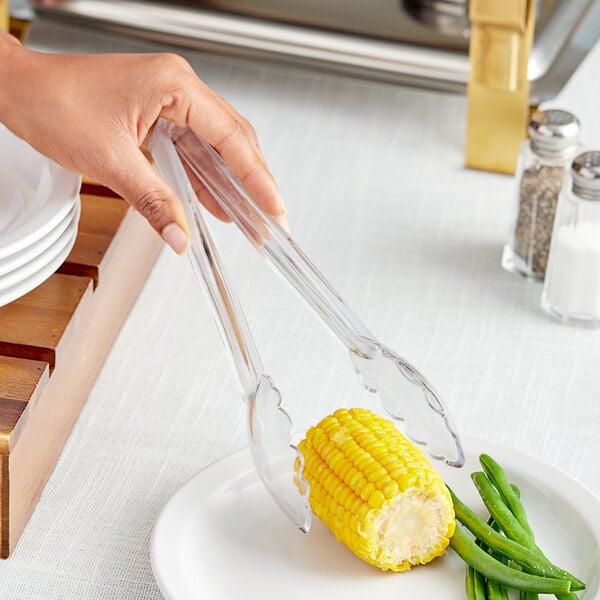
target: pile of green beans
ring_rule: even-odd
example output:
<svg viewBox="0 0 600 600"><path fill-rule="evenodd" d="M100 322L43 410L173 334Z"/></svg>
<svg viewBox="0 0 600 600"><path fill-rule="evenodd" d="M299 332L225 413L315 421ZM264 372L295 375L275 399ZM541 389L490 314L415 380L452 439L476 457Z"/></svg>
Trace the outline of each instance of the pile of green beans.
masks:
<svg viewBox="0 0 600 600"><path fill-rule="evenodd" d="M483 471L474 472L471 477L490 515L487 523L481 519L451 491L457 520L473 534L474 540L469 537L457 523L455 533L450 542L450 547L467 563L466 590L468 600L509 600L508 589L519 590L521 600L538 600L539 594L553 594L560 600L577 600L576 591L585 590L585 584L578 578L550 562L537 545L522 502L518 488L509 481L504 470L493 458L486 454L481 454L480 461Z"/></svg>

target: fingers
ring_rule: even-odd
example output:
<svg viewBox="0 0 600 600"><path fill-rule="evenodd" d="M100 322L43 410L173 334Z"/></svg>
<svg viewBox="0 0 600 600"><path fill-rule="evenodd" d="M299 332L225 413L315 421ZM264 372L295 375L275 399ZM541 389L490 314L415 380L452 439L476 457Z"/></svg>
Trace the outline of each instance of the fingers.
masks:
<svg viewBox="0 0 600 600"><path fill-rule="evenodd" d="M197 198L203 206L217 218L225 222L231 222L230 218L213 196L198 178L185 161L181 161L183 166ZM289 234L290 231L288 223L284 215L280 214L273 217Z"/></svg>
<svg viewBox="0 0 600 600"><path fill-rule="evenodd" d="M262 156L258 151L252 139L255 135L253 130L234 122L229 122L224 125L227 129L223 132L219 132L219 137L214 142L207 139L214 147L237 175L252 198L268 213L272 215L282 215L285 211L278 189L266 165Z"/></svg>
<svg viewBox="0 0 600 600"><path fill-rule="evenodd" d="M228 216L218 203L216 202L211 194L183 160L182 163L196 196L202 205L217 218L225 222L230 222L231 219Z"/></svg>
<svg viewBox="0 0 600 600"><path fill-rule="evenodd" d="M139 149L133 143L131 148L120 153L121 159L118 169L108 169L115 175L102 177L107 185L131 204L141 215L145 217L168 245L178 254L184 253L189 248L189 235L187 222L183 208L178 197L162 178L158 174Z"/></svg>
<svg viewBox="0 0 600 600"><path fill-rule="evenodd" d="M253 127L222 98L207 86L194 74L193 84L188 78L186 90L175 94L167 94L161 115L179 125L188 126L217 150L243 184L250 195L264 211L276 217L285 214L284 204L277 187L263 156ZM214 203L203 196L209 203L207 207L214 213Z"/></svg>

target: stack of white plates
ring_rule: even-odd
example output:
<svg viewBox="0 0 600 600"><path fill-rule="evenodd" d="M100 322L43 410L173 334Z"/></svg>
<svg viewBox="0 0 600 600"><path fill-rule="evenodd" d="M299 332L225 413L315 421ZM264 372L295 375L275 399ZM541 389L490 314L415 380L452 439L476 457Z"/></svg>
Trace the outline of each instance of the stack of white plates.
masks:
<svg viewBox="0 0 600 600"><path fill-rule="evenodd" d="M7 304L31 291L54 273L66 259L75 242L80 213L80 177L40 154L0 125L0 306Z"/></svg>

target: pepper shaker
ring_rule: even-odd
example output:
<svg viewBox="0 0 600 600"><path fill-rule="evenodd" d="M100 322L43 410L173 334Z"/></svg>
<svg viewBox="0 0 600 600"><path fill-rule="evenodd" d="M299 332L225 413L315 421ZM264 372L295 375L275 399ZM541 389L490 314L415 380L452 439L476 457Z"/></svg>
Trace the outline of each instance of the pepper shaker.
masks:
<svg viewBox="0 0 600 600"><path fill-rule="evenodd" d="M507 271L516 272L533 279L543 279L545 274L554 220L558 198L571 162L580 150L579 145L580 124L575 116L564 110L553 109L542 111L536 111L531 117L528 128L530 139L522 143L517 170L517 205L516 212L503 253L502 265Z"/></svg>
<svg viewBox="0 0 600 600"><path fill-rule="evenodd" d="M559 199L546 278L542 295L542 308L548 313L565 323L600 326L600 151L590 151L580 155L573 161L571 169L572 185L564 188Z"/></svg>

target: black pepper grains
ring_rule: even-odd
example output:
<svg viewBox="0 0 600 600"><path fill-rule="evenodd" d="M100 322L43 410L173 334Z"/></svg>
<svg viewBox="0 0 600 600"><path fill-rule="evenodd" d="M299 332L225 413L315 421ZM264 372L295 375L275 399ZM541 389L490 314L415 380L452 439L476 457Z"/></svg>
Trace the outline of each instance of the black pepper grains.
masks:
<svg viewBox="0 0 600 600"><path fill-rule="evenodd" d="M572 114L562 110L548 110L535 112L529 123L530 140L523 143L519 160L517 175L517 208L502 259L502 265L505 269L536 279L543 279L545 275L557 203L565 179L568 175L568 166L579 149L579 122Z"/></svg>
<svg viewBox="0 0 600 600"><path fill-rule="evenodd" d="M546 268L557 203L560 192L565 176L565 169L560 166L546 166L542 165L529 167L523 171L520 187L520 199L514 235L514 253L527 264L533 275L543 277Z"/></svg>

